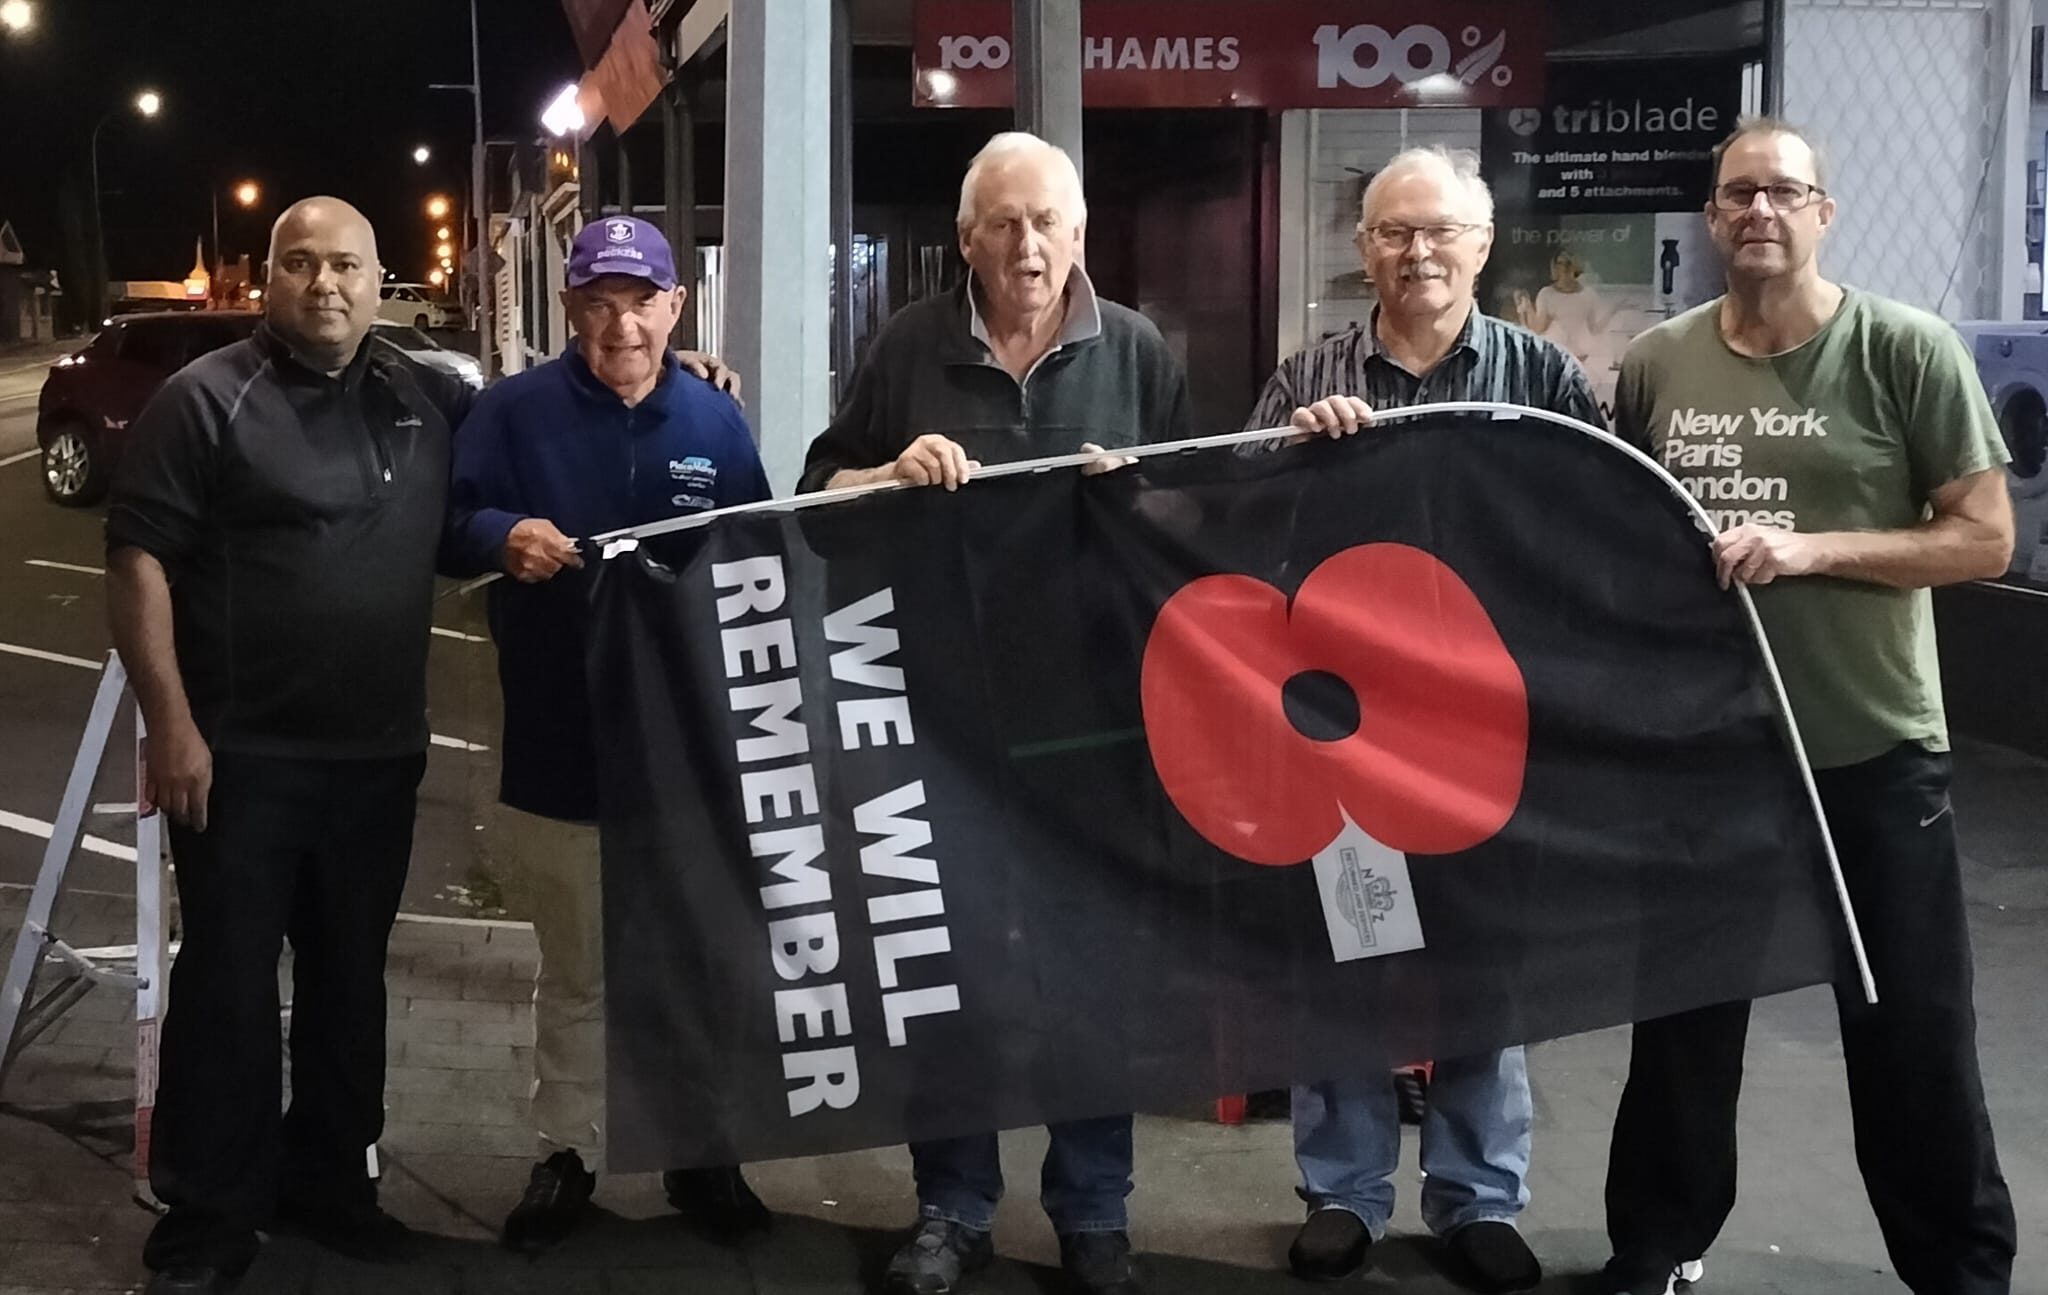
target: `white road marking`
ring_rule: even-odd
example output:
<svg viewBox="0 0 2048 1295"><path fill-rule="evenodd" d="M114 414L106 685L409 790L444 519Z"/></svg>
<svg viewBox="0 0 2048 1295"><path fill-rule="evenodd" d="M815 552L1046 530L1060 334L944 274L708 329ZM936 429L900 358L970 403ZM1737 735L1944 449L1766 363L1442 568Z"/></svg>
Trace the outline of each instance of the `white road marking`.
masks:
<svg viewBox="0 0 2048 1295"><path fill-rule="evenodd" d="M0 643L0 653L4 653L97 671L102 670L104 663L98 660L91 660L14 644Z"/></svg>
<svg viewBox="0 0 2048 1295"><path fill-rule="evenodd" d="M4 458L0 458L0 467L5 467L20 462L40 457L41 449L29 449Z"/></svg>
<svg viewBox="0 0 2048 1295"><path fill-rule="evenodd" d="M0 643L0 652L97 671L103 669L103 662L85 659L13 644ZM490 750L488 746L437 733L429 735L432 745L467 752L480 752Z"/></svg>
<svg viewBox="0 0 2048 1295"><path fill-rule="evenodd" d="M0 827L39 837L45 840L50 839L54 829L52 823L0 809ZM111 858L133 862L138 858L134 846L120 844L92 834L82 836L81 845L85 850Z"/></svg>
<svg viewBox="0 0 2048 1295"><path fill-rule="evenodd" d="M93 576L105 576L106 570L102 567L42 559L25 559L24 564L29 566ZM430 632L435 636L471 643L485 643L491 641L486 637L434 625Z"/></svg>
<svg viewBox="0 0 2048 1295"><path fill-rule="evenodd" d="M0 652L96 671L103 669L103 662L76 657L8 643L0 643ZM441 734L430 734L432 745L467 752L480 752L490 750L488 746Z"/></svg>
<svg viewBox="0 0 2048 1295"><path fill-rule="evenodd" d="M432 925L518 930L531 930L533 924L529 921L510 919L484 919L421 913L401 912L396 915L397 922ZM62 893L68 897L83 897L133 901L134 895L126 893L67 886ZM0 881L0 892L33 892L34 883ZM131 958L133 946L111 946L106 952L117 954L126 951Z"/></svg>
<svg viewBox="0 0 2048 1295"><path fill-rule="evenodd" d="M41 559L25 559L24 564L29 566L96 576L105 576L105 569L101 567Z"/></svg>
<svg viewBox="0 0 2048 1295"><path fill-rule="evenodd" d="M532 922L507 919L486 919L402 912L396 915L398 921L429 925L488 928L497 929L532 929Z"/></svg>

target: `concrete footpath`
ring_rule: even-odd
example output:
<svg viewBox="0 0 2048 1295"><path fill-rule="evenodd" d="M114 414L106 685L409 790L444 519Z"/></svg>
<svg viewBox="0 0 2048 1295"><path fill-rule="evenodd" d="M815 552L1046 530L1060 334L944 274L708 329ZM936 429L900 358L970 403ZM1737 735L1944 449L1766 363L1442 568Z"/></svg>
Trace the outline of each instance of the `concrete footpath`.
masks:
<svg viewBox="0 0 2048 1295"><path fill-rule="evenodd" d="M385 1206L433 1239L409 1268L370 1268L282 1236L270 1244L242 1289L294 1295L517 1292L850 1295L867 1289L914 1212L907 1154L897 1149L754 1166L749 1176L778 1217L774 1232L737 1250L699 1241L667 1209L650 1175L603 1181L595 1223L539 1262L512 1257L494 1246L495 1228L522 1190L534 1151L523 1121L535 944L526 926L404 920L392 941ZM152 1218L130 1200L132 1005L101 990L24 1053L0 1098L0 1295L133 1292L146 1280L138 1253ZM1898 1291L1855 1171L1833 1004L1824 991L1805 991L1761 1004L1752 1033L1742 1126L1743 1170L1740 1205L1709 1262L1703 1292L1868 1295ZM2048 765L1992 747L1961 751L1956 792L1978 965L1978 1002L1986 1076L2003 1159L2019 1210L2021 1256L2014 1291L2048 1295L2048 947ZM1300 1215L1285 1124L1217 1125L1195 1111L1141 1117L1132 1225L1149 1292L1265 1295L1309 1290L1284 1273L1284 1251ZM1626 1065L1626 1031L1608 1031L1535 1047L1529 1064L1538 1120L1526 1232L1552 1275L1542 1290L1562 1293L1606 1257L1599 1199L1608 1132ZM1042 1132L1005 1135L1005 1168L1016 1189L998 1224L999 1262L970 1289L1000 1295L1059 1290L1055 1242L1034 1200ZM1455 1292L1417 1218L1412 1129L1393 1238L1376 1248L1369 1271L1338 1289ZM128 901L84 894L67 903L59 925L76 945L132 940ZM0 889L0 927L9 948L28 895Z"/></svg>

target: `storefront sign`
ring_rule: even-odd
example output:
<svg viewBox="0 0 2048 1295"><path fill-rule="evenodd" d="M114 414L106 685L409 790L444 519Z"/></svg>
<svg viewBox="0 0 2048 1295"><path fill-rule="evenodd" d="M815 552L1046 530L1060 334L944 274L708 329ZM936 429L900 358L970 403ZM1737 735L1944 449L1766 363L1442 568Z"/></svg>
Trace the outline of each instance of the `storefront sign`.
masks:
<svg viewBox="0 0 2048 1295"><path fill-rule="evenodd" d="M1516 107L1487 113L1482 143L1487 175L1498 205L1514 210L1555 213L1698 211L1707 199L1710 150L1734 128L1741 109L1742 62L1731 58L1558 62L1547 71L1548 99L1541 107Z"/></svg>
<svg viewBox="0 0 2048 1295"><path fill-rule="evenodd" d="M1459 0L1421 5L1408 0L1380 0L1336 6L1304 0L1193 4L1159 0L1097 0L1082 7L1083 101L1090 107L1133 108L1202 107L1289 108L1500 107L1544 102L1545 6L1525 0ZM1003 107L1014 102L1011 0L919 0L916 11L914 102L927 107Z"/></svg>

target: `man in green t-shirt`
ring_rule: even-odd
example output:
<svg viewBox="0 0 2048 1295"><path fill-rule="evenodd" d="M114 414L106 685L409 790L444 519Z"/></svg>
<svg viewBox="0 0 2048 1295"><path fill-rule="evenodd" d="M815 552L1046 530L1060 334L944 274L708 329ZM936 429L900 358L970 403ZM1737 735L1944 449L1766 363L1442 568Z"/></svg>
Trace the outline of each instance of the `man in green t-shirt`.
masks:
<svg viewBox="0 0 2048 1295"><path fill-rule="evenodd" d="M1647 331L1625 355L1617 392L1615 430L1660 461L1710 514L1719 532L1711 547L1719 581L1749 585L1778 662L1847 879L1882 1001L1870 1007L1853 981L1836 991L1860 1170L1896 1271L1920 1295L2006 1295L2016 1240L2011 1198L1998 1165L1977 1062L1971 959L1948 788L1951 773L1928 589L2005 571L2014 533L2001 467L2008 457L1968 354L1953 329L1935 316L1822 279L1814 255L1835 214L1816 151L1794 126L1765 119L1745 124L1715 150L1715 186L1705 214L1727 269L1727 295ZM1659 1295L1692 1278L1733 1204L1736 1179L1735 1117L1750 1004L1741 1001L1638 1024L1605 1187L1611 1244L1605 1290Z"/></svg>

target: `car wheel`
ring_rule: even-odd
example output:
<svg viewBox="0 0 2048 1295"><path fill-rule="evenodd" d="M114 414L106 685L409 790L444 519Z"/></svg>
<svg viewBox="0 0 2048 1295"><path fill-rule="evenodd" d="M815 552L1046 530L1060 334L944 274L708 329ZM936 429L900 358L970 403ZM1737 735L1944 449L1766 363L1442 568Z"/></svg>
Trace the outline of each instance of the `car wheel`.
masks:
<svg viewBox="0 0 2048 1295"><path fill-rule="evenodd" d="M429 327L429 318L424 313L416 316L413 322L415 328L423 332L427 331Z"/></svg>
<svg viewBox="0 0 2048 1295"><path fill-rule="evenodd" d="M49 498L59 505L77 507L96 503L106 492L106 482L99 458L84 429L75 423L59 427L42 447L41 463L44 489Z"/></svg>

